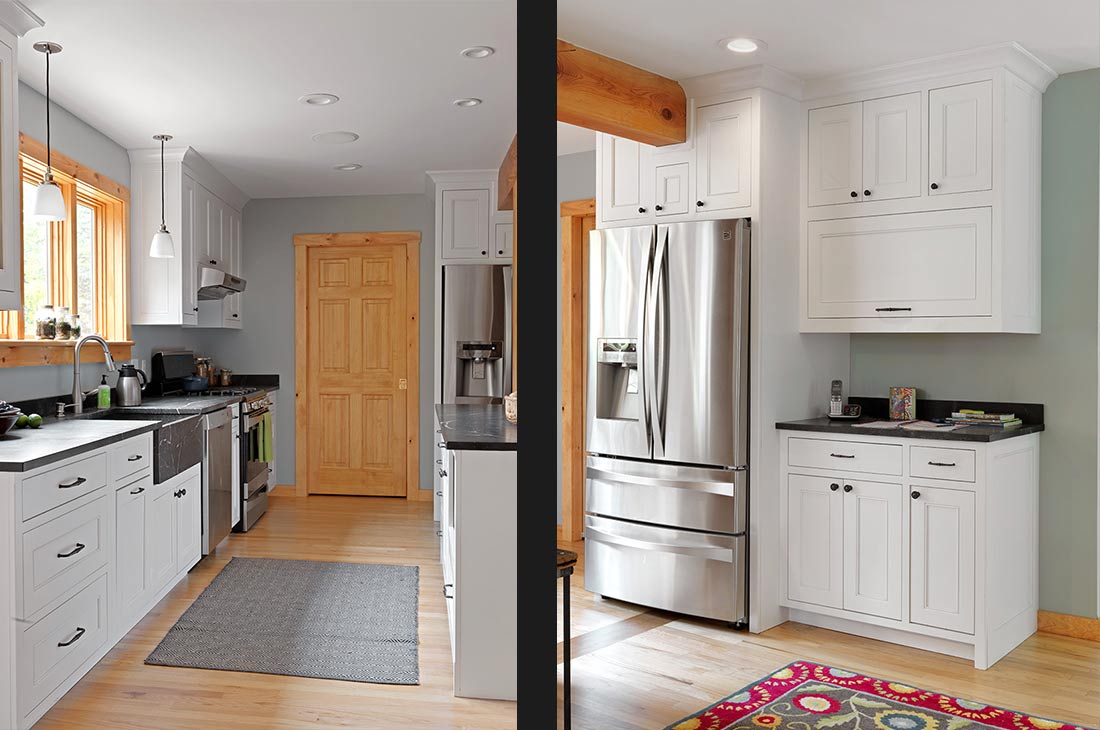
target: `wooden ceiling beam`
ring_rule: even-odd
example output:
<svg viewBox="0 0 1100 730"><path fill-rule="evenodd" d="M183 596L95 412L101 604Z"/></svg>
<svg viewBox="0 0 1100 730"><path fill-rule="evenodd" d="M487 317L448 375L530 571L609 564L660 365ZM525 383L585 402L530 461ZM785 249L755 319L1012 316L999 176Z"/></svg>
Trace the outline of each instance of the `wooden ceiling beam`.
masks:
<svg viewBox="0 0 1100 730"><path fill-rule="evenodd" d="M515 134L509 148L500 166L498 174L498 210L513 210L513 195L517 177L517 138Z"/></svg>
<svg viewBox="0 0 1100 730"><path fill-rule="evenodd" d="M557 44L557 120L656 146L684 143L687 137L687 105L686 94L678 82L558 39Z"/></svg>

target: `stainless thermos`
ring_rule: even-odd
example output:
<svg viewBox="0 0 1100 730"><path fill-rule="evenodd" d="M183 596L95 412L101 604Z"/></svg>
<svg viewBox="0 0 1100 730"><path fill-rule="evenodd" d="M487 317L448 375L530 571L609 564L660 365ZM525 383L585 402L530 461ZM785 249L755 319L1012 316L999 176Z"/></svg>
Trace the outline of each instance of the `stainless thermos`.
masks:
<svg viewBox="0 0 1100 730"><path fill-rule="evenodd" d="M117 400L117 406L136 406L142 403L142 392L147 384L147 378L144 372L136 368L131 364L122 364L120 368L116 386Z"/></svg>

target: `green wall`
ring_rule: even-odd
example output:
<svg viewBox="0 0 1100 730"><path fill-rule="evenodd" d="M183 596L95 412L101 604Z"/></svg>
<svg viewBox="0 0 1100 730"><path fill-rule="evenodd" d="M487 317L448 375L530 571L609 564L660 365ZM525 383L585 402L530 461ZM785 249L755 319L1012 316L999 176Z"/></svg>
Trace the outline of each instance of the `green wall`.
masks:
<svg viewBox="0 0 1100 730"><path fill-rule="evenodd" d="M1048 87L1043 103L1042 178L1042 333L1038 335L851 335L851 394L886 397L890 385L916 385L919 397L1044 403L1046 407L1046 429L1041 438L1039 541L1040 608L1090 617L1097 617L1097 563L1098 251L1100 188L1100 68L1061 76Z"/></svg>

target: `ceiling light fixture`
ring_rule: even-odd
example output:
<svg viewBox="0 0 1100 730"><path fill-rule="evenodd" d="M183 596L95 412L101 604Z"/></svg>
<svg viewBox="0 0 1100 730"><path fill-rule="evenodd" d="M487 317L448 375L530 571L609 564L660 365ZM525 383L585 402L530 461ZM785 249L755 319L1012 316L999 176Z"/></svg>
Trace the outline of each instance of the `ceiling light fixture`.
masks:
<svg viewBox="0 0 1100 730"><path fill-rule="evenodd" d="M735 37L722 40L720 44L729 50L736 53L747 54L766 49L768 45L759 39L744 37Z"/></svg>
<svg viewBox="0 0 1100 730"><path fill-rule="evenodd" d="M345 163L334 166L334 169L340 171L353 171L361 169L363 165L356 163Z"/></svg>
<svg viewBox="0 0 1100 730"><path fill-rule="evenodd" d="M61 190L54 180L52 174L51 160L50 113L50 56L61 52L62 48L59 44L47 41L41 41L33 44L34 49L45 54L46 58L46 74L45 78L46 104L46 140L47 152L46 171L41 184L37 187L33 209L34 215L45 220L56 221L64 221L67 215L65 203Z"/></svg>
<svg viewBox="0 0 1100 730"><path fill-rule="evenodd" d="M323 106L335 104L341 99L334 94L324 93L311 93L299 97L298 101L303 104L313 106Z"/></svg>
<svg viewBox="0 0 1100 730"><path fill-rule="evenodd" d="M461 51L461 55L468 58L479 59L489 57L495 53L495 49L488 46L472 46Z"/></svg>
<svg viewBox="0 0 1100 730"><path fill-rule="evenodd" d="M333 131L313 135L312 141L323 144L343 144L353 142L359 139L359 135L355 133L346 131Z"/></svg>
<svg viewBox="0 0 1100 730"><path fill-rule="evenodd" d="M454 106L466 108L476 106L481 104L482 100L478 98L461 98L453 101Z"/></svg>
<svg viewBox="0 0 1100 730"><path fill-rule="evenodd" d="M160 154L161 172L161 205L162 221L159 229L152 238L148 255L153 258L174 258L174 246L171 235L166 226L165 219L164 150L165 142L172 139L172 135L164 134L157 134L152 138L159 141L161 146Z"/></svg>

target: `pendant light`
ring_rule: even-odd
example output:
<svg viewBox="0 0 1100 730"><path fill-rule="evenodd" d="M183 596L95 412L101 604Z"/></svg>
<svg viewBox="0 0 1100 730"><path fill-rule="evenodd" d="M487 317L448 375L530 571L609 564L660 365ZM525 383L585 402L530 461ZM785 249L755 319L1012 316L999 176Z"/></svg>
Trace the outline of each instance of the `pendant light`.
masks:
<svg viewBox="0 0 1100 730"><path fill-rule="evenodd" d="M166 226L165 219L164 158L164 150L165 142L172 139L172 135L164 134L156 134L153 138L160 141L161 147L160 159L161 165L161 214L162 221L159 229L154 235L150 244L149 255L154 258L174 258L174 246L171 235Z"/></svg>
<svg viewBox="0 0 1100 730"><path fill-rule="evenodd" d="M45 82L46 96L46 123L47 169L42 182L37 189L33 209L34 216L51 221L65 221L67 214L65 202L60 188L53 179L51 164L50 129L50 56L57 53L61 52L62 48L59 44L47 41L41 41L33 44L34 49L45 54L46 58L46 78Z"/></svg>

